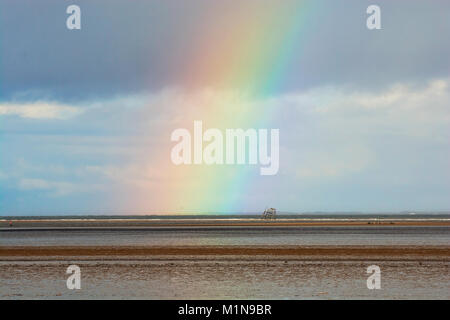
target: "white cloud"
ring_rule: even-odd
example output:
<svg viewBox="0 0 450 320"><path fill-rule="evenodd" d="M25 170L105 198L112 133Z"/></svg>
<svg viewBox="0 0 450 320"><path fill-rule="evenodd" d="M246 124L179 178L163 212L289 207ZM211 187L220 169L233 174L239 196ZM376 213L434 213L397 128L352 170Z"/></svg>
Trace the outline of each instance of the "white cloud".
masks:
<svg viewBox="0 0 450 320"><path fill-rule="evenodd" d="M99 190L103 187L101 185L94 183L86 185L83 183L75 183L63 181L53 181L44 179L34 178L21 178L18 182L19 189L24 190L39 190L48 191L50 196L64 196L75 193L90 192L94 190Z"/></svg>
<svg viewBox="0 0 450 320"><path fill-rule="evenodd" d="M443 156L442 150L448 150L450 138L450 88L448 79L434 80L422 87L415 87L411 85L399 84L380 92L365 92L351 91L347 88L317 88L303 93L287 95L271 101L284 115L280 134L284 137L284 157L280 159L285 164L284 173L303 179L323 181L327 179L362 173L369 167L377 166L384 169L386 176L377 178L388 180L390 175L406 181L419 174L405 169L400 175L400 166L413 168L425 155L418 150L427 150L429 158L434 155L433 160L428 160L429 165ZM291 119L296 119L297 125L289 125Z"/></svg>
<svg viewBox="0 0 450 320"><path fill-rule="evenodd" d="M88 103L82 116L70 122L77 134L69 135L22 135L15 140L22 143L20 149L11 149L15 152L29 150L22 156L33 163L23 167L14 177L16 186L23 190L42 190L45 195L57 196L102 191L111 194L121 194L138 208L152 208L165 201L159 196L163 190L184 190L198 182L191 177L204 174L216 175L220 180L219 168L211 167L174 168L170 161L170 133L179 126L191 129L194 120L203 120L204 127L280 128L280 174L275 178L274 195L279 201L294 199L298 190L328 189L339 193L357 187L365 194L377 186L381 190L416 188L418 196L425 187L447 186L448 176L450 109L449 79L441 79L422 86L400 84L378 92L352 90L345 87L323 87L293 94L256 99L238 92L207 90L200 91L164 90L152 94L138 95ZM46 155L44 160L33 156L33 152ZM258 203L264 200L257 195L251 201ZM11 178L13 170L2 168ZM99 133L89 134L90 128L95 128ZM292 200L292 209L296 206L296 200Z"/></svg>
<svg viewBox="0 0 450 320"><path fill-rule="evenodd" d="M337 147L329 146L330 149L308 150L308 155L304 157L303 161L299 162L295 171L296 177L303 179L312 179L323 178L327 179L331 177L338 177L349 174L358 173L368 166L374 155L371 152L368 148L362 145L355 144L345 147Z"/></svg>
<svg viewBox="0 0 450 320"><path fill-rule="evenodd" d="M40 179L23 178L19 180L19 188L23 190L46 190L50 191L54 195L66 195L75 192L80 188L76 184L65 182L57 182Z"/></svg>
<svg viewBox="0 0 450 320"><path fill-rule="evenodd" d="M315 120L335 126L337 134L351 130L354 134L398 134L408 136L443 140L447 138L450 132L444 129L450 125L450 79L441 79L429 82L425 87L416 87L404 84L397 84L384 91L378 92L366 92L350 91L344 88L318 88L302 94L286 96L283 101L296 106L298 113L319 117Z"/></svg>
<svg viewBox="0 0 450 320"><path fill-rule="evenodd" d="M46 102L37 102L33 103L6 103L0 104L0 116L5 115L16 115L23 118L38 119L67 119L78 115L83 112L81 109L73 106L69 106L61 104Z"/></svg>

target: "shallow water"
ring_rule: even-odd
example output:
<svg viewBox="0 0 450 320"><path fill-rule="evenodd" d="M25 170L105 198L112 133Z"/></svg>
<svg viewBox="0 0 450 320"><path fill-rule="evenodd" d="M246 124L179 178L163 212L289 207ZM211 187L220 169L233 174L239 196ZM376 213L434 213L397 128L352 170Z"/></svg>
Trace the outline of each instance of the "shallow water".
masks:
<svg viewBox="0 0 450 320"><path fill-rule="evenodd" d="M49 231L0 231L0 245L23 245L29 246L52 245L144 245L167 246L196 245L357 245L450 245L450 226L386 226L378 227L374 226L368 227L328 226L330 227L294 227L284 228L280 227L266 228L247 227L237 228L208 228L204 227L187 229L183 228L177 228L138 230L71 230Z"/></svg>

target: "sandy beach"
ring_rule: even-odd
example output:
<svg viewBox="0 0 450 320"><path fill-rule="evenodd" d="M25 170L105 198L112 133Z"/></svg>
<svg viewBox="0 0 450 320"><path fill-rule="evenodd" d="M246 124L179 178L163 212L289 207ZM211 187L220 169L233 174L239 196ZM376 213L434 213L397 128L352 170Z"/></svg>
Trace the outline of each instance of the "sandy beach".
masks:
<svg viewBox="0 0 450 320"><path fill-rule="evenodd" d="M125 250L126 256L72 256L67 254L93 253L76 249L76 251L54 252L49 249L45 254L66 254L59 256L10 256L11 261L0 255L0 299L450 299L450 263L447 250L423 250L415 251L413 256L398 256L398 252L382 251L383 256L371 255L374 251L365 252L363 256L359 256L360 252L346 249L346 253L353 252L359 254L348 256L324 256L319 254L333 254L325 248L310 252L314 256L283 255L262 255L205 255L201 256L179 255L180 251L175 252L171 250L164 252L178 255L145 255L129 256L133 251ZM68 266L74 264L80 267L81 273L81 290L67 290L66 283ZM375 264L381 268L381 290L368 290L366 283L368 275L367 267ZM119 253L117 249L111 251L94 253ZM31 254L32 252L15 251L19 254ZM152 253L163 253L155 248ZM193 252L184 250L184 254ZM235 249L228 253L236 253ZM217 248L210 252L217 252Z"/></svg>
<svg viewBox="0 0 450 320"><path fill-rule="evenodd" d="M166 219L21 219L0 221L0 299L245 299L448 299L450 290L450 224L446 217L437 219L405 219L365 217L361 219L317 219L305 218L272 220L207 218L197 219L176 218ZM73 264L79 266L82 273L82 289L74 291L66 288L67 267ZM366 285L367 269L371 265L378 265L382 271L382 290L369 290Z"/></svg>
<svg viewBox="0 0 450 320"><path fill-rule="evenodd" d="M341 259L371 257L382 257L394 259L414 258L419 259L437 258L447 260L450 256L450 242L449 244L450 222L445 219L398 219L394 218L374 219L374 217L353 219L292 219L262 220L257 218L231 219L187 219L178 217L166 219L34 219L0 220L0 232L3 236L3 240L0 244L0 260L9 257L56 257L65 258L85 256L98 258L111 256L122 257L190 256L207 257L223 256L259 257L324 258ZM429 238L433 240L426 242L422 241ZM195 242L191 239L202 239ZM437 234L441 237L433 239Z"/></svg>
<svg viewBox="0 0 450 320"><path fill-rule="evenodd" d="M10 257L26 258L31 257L59 259L73 259L73 257L95 257L100 260L106 257L144 257L153 258L157 256L200 257L243 257L252 259L278 257L288 257L292 259L323 259L327 258L344 260L353 259L367 259L375 257L379 259L410 259L421 260L438 259L442 261L450 261L450 246L420 247L376 246L372 247L362 246L353 246L339 247L335 246L319 247L279 246L253 247L228 246L213 246L195 247L191 246L179 247L157 247L95 246L48 246L40 247L32 246L28 247L20 246L0 246L0 259Z"/></svg>

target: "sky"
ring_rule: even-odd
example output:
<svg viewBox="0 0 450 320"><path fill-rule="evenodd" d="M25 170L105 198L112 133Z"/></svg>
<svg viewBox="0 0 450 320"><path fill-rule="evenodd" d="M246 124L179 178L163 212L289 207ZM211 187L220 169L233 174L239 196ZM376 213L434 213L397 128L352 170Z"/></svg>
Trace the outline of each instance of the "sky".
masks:
<svg viewBox="0 0 450 320"><path fill-rule="evenodd" d="M172 0L127 1L123 0L0 0L0 215L147 214L194 213L238 213L259 212L269 206L285 212L344 212L450 211L450 1L317 0L246 0L242 1ZM204 128L280 129L280 169L276 175L261 176L256 165L176 165L171 162L171 133L179 127L192 131L194 120L202 120ZM81 8L81 30L68 30L66 8L73 3ZM377 4L381 10L381 29L369 30L366 25L368 5Z"/></svg>

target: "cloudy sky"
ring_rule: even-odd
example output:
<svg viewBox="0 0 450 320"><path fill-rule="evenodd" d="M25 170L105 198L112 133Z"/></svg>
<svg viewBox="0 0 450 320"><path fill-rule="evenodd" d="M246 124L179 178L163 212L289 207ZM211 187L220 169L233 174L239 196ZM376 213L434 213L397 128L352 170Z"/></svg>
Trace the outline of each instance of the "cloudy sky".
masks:
<svg viewBox="0 0 450 320"><path fill-rule="evenodd" d="M450 205L450 1L366 1L362 0L320 1L270 0L220 1L198 0L175 1L75 0L0 0L0 215L9 215L219 212L258 212L268 205L283 211L362 211L366 212L423 211L449 211ZM206 127L225 128L280 128L280 170L276 176L259 176L258 168L237 166L201 166L181 168L170 162L170 134L174 129L192 125L194 120L202 120ZM381 7L381 30L368 30L366 7L375 3ZM81 7L81 30L68 30L66 9L71 3Z"/></svg>

